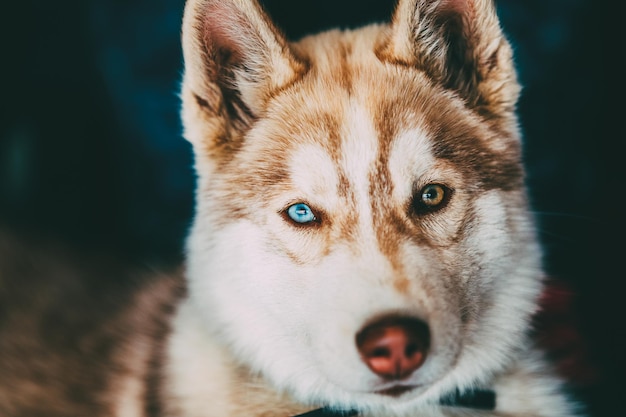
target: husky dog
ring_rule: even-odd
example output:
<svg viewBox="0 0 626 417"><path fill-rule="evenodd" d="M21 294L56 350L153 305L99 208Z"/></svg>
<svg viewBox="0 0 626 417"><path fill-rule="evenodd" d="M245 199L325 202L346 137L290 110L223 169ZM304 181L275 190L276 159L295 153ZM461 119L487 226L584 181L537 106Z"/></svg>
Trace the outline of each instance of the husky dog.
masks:
<svg viewBox="0 0 626 417"><path fill-rule="evenodd" d="M114 365L106 371L115 377L102 384L97 398L106 398L108 415L204 417L324 415L355 415L363 417L494 416L571 416L582 415L529 337L529 323L542 288L541 254L525 191L519 130L515 110L519 90L511 51L490 0L399 0L390 24L375 24L356 30L335 30L289 42L254 0L189 0L185 7L182 35L185 67L181 93L185 136L193 146L198 177L195 218L188 240L184 295L166 278L139 291L122 317L134 317L119 334L123 339L108 357Z"/></svg>

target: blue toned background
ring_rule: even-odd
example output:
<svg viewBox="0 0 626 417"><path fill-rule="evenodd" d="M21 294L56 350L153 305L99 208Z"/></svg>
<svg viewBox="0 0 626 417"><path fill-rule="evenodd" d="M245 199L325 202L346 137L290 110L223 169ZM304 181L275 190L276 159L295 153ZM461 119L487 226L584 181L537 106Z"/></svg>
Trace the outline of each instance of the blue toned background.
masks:
<svg viewBox="0 0 626 417"><path fill-rule="evenodd" d="M177 94L182 71L179 37L183 0L68 0L62 1L6 0L0 8L2 94L0 120L0 227L18 234L43 236L60 242L154 264L169 265L180 261L183 242L192 214L194 179L190 146L182 139ZM572 319L582 339L570 357L575 388L590 402L594 415L614 416L621 401L626 350L622 292L624 245L622 150L625 137L622 105L611 104L623 96L621 59L626 51L616 17L623 13L622 2L597 0L501 0L497 3L504 28L513 44L524 89L519 107L525 138L525 153L533 202L546 252L546 263L550 274L566 283L571 292ZM295 39L307 33L334 26L351 26L388 19L393 3L380 0L328 0L306 1L266 0L265 5L289 37Z"/></svg>

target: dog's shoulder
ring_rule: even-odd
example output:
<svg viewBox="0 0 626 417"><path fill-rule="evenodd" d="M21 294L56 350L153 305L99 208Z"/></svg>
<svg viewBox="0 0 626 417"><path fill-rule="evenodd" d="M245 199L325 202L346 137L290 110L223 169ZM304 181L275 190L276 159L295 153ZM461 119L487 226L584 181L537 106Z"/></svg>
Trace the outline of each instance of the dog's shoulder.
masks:
<svg viewBox="0 0 626 417"><path fill-rule="evenodd" d="M153 394L147 389L151 383L157 388L158 381L153 372L153 363L160 353L160 343L169 331L169 317L185 289L177 271L165 273L137 267L114 258L32 239L17 238L7 233L0 235L0 415L21 416L108 416L120 414L124 409L133 410L148 407Z"/></svg>

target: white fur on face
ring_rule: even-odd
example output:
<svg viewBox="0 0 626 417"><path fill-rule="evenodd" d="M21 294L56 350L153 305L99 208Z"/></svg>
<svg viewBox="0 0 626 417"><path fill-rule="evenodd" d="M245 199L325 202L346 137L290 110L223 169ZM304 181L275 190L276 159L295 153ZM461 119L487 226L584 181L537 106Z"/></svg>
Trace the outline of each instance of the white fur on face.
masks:
<svg viewBox="0 0 626 417"><path fill-rule="evenodd" d="M472 251L452 254L460 258L459 265L479 263L481 274L467 276L431 261L436 254L411 242L402 243L404 273L414 280L407 293L400 293L392 284L396 272L378 246L374 230L368 180L377 155L376 136L363 110L355 108L348 123L339 166L328 156L322 147L307 146L292 153L290 180L293 187L273 203L276 209L259 214L266 221L252 222L241 220L211 232L211 238L200 237L190 245L191 296L204 314L212 332L229 347L235 356L271 380L278 389L288 391L301 401L313 404L333 404L399 413L411 404L440 395L451 387L471 385L487 369L496 369L506 362L508 354L517 342L521 343L526 315L537 293L535 253L519 252L518 243L527 246L527 241L516 242L505 226L508 216L500 193L494 190L477 200L477 225L465 243ZM426 364L405 383L418 386L411 397L396 399L371 393L391 386L373 374L361 360L355 344L355 336L367 321L377 316L395 312L427 319L431 327L433 346ZM341 217L342 210L355 208L336 193L340 171L346 175L359 212L357 224L347 225L356 230L357 241L349 244L334 241L329 248L311 230L304 232L286 223L277 211L289 202L304 201L320 207L333 219ZM398 135L389 159L394 187L393 198L401 202L409 196L415 180L421 177L443 179L450 177L448 168L438 169L424 132L415 130ZM470 300L491 305L488 310L479 312L470 333L462 336L459 314L459 300L449 295L442 283L446 274L459 274L448 278L468 281L462 291L471 291ZM285 249L295 253L302 262L295 263L284 253Z"/></svg>
<svg viewBox="0 0 626 417"><path fill-rule="evenodd" d="M240 361L269 380L279 390L288 392L301 402L313 405L331 404L399 416L417 403L427 402L454 387L470 386L502 366L516 344L521 342L528 315L537 292L537 257L525 211L517 206L518 192L489 191L474 199L460 168L434 157L431 135L418 125L402 127L392 141L387 161L380 158L380 137L365 106L346 99L338 153L332 156L328 147L309 138L287 152L288 177L280 190L268 196L258 196L249 204L257 210L251 218L237 218L214 225L212 209L203 199L190 241L189 271L191 296L213 334ZM431 348L425 364L403 383L417 388L397 399L374 393L394 386L372 373L362 361L354 341L359 330L374 317L395 313L427 320L431 330ZM377 235L372 198L385 199L385 205L403 208L419 184L444 183L457 190L447 210L436 216L424 231L449 243L443 247L423 245L404 234L397 234L397 266L383 251ZM296 202L306 202L326 215L319 228L293 227L279 213ZM388 195L372 196L372 182L381 162L389 173ZM475 218L468 230L460 230L461 219L472 210ZM272 137L271 126L264 125L263 132L250 132L250 137ZM411 283L402 291L394 283L400 275ZM471 304L470 322L462 324L461 314Z"/></svg>
<svg viewBox="0 0 626 417"><path fill-rule="evenodd" d="M190 257L191 295L205 313L213 331L231 348L235 356L271 379L278 388L289 391L303 401L373 407L401 407L405 402L370 393L387 387L361 361L355 345L355 335L368 319L392 311L430 319L435 347L428 361L407 383L427 385L421 390L437 395L451 384L469 384L487 367L495 367L503 361L510 343L502 343L502 329L516 341L525 322L510 317L509 311L525 312L529 302L515 290L494 300L495 310L480 319L488 323L477 327L460 359L457 371L448 374L442 383L433 385L449 367L459 345L458 320L442 289L437 289L438 275L447 273L430 262L428 252L408 242L402 245L406 254L405 273L435 288L434 299L424 298L419 281L412 294L400 294L392 285L394 271L378 247L374 231L368 180L377 156L377 136L365 111L354 105L347 118L339 166L321 148L310 144L292 153L290 179L293 188L276 202L277 209L286 203L304 200L324 209L331 217L352 206L336 194L339 172L345 173L358 208L357 243L347 245L339 242L323 257L325 245L309 232L304 233L286 224L276 211L261 214L267 222L240 221L213 232L210 241L196 235L206 246L197 248L192 241L189 249L202 252ZM507 217L497 192L479 199L479 226L471 241L486 267L480 277L472 277L474 286L488 288L502 275L519 275L518 269L526 268L535 273L533 265L511 264L502 260L509 259L515 246L502 226ZM402 203L411 195L414 180L423 177L445 179L446 170L437 171L427 137L420 129L400 133L395 140L389 160L395 200ZM304 264L295 264L279 250L286 247L303 254ZM522 278L520 284L529 293L537 289ZM493 345L487 356L479 352L487 342ZM502 279L510 285L517 285L514 279ZM510 325L502 317L506 312ZM268 230L258 224L267 224Z"/></svg>
<svg viewBox="0 0 626 417"><path fill-rule="evenodd" d="M307 144L294 150L289 163L290 173L290 179L294 189L300 194L296 198L305 198L307 202L316 205L335 207L337 204L337 190L339 179L336 165L328 154L322 147L311 144Z"/></svg>

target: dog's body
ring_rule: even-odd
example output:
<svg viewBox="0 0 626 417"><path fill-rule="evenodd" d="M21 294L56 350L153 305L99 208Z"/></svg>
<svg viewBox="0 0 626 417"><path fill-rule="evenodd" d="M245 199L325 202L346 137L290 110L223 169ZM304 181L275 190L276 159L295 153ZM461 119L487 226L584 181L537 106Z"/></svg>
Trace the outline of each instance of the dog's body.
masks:
<svg viewBox="0 0 626 417"><path fill-rule="evenodd" d="M190 0L186 6L183 33L185 72L182 92L185 135L194 147L198 177L196 218L188 241L185 297L165 278L156 298L141 290L127 315L150 318L151 337L143 336L139 323L123 334L124 341L112 356L117 367L129 370L106 384L110 416L290 416L323 406L335 410L355 410L359 416L578 416L562 389L562 385L528 338L529 319L535 311L542 280L540 252L527 205L515 106L519 91L509 45L501 32L493 7L488 0L400 0L391 25L372 25L355 31L331 31L289 44L253 0ZM495 392L493 411L440 403L443 397L476 389ZM17 416L20 403L15 398L11 409Z"/></svg>

